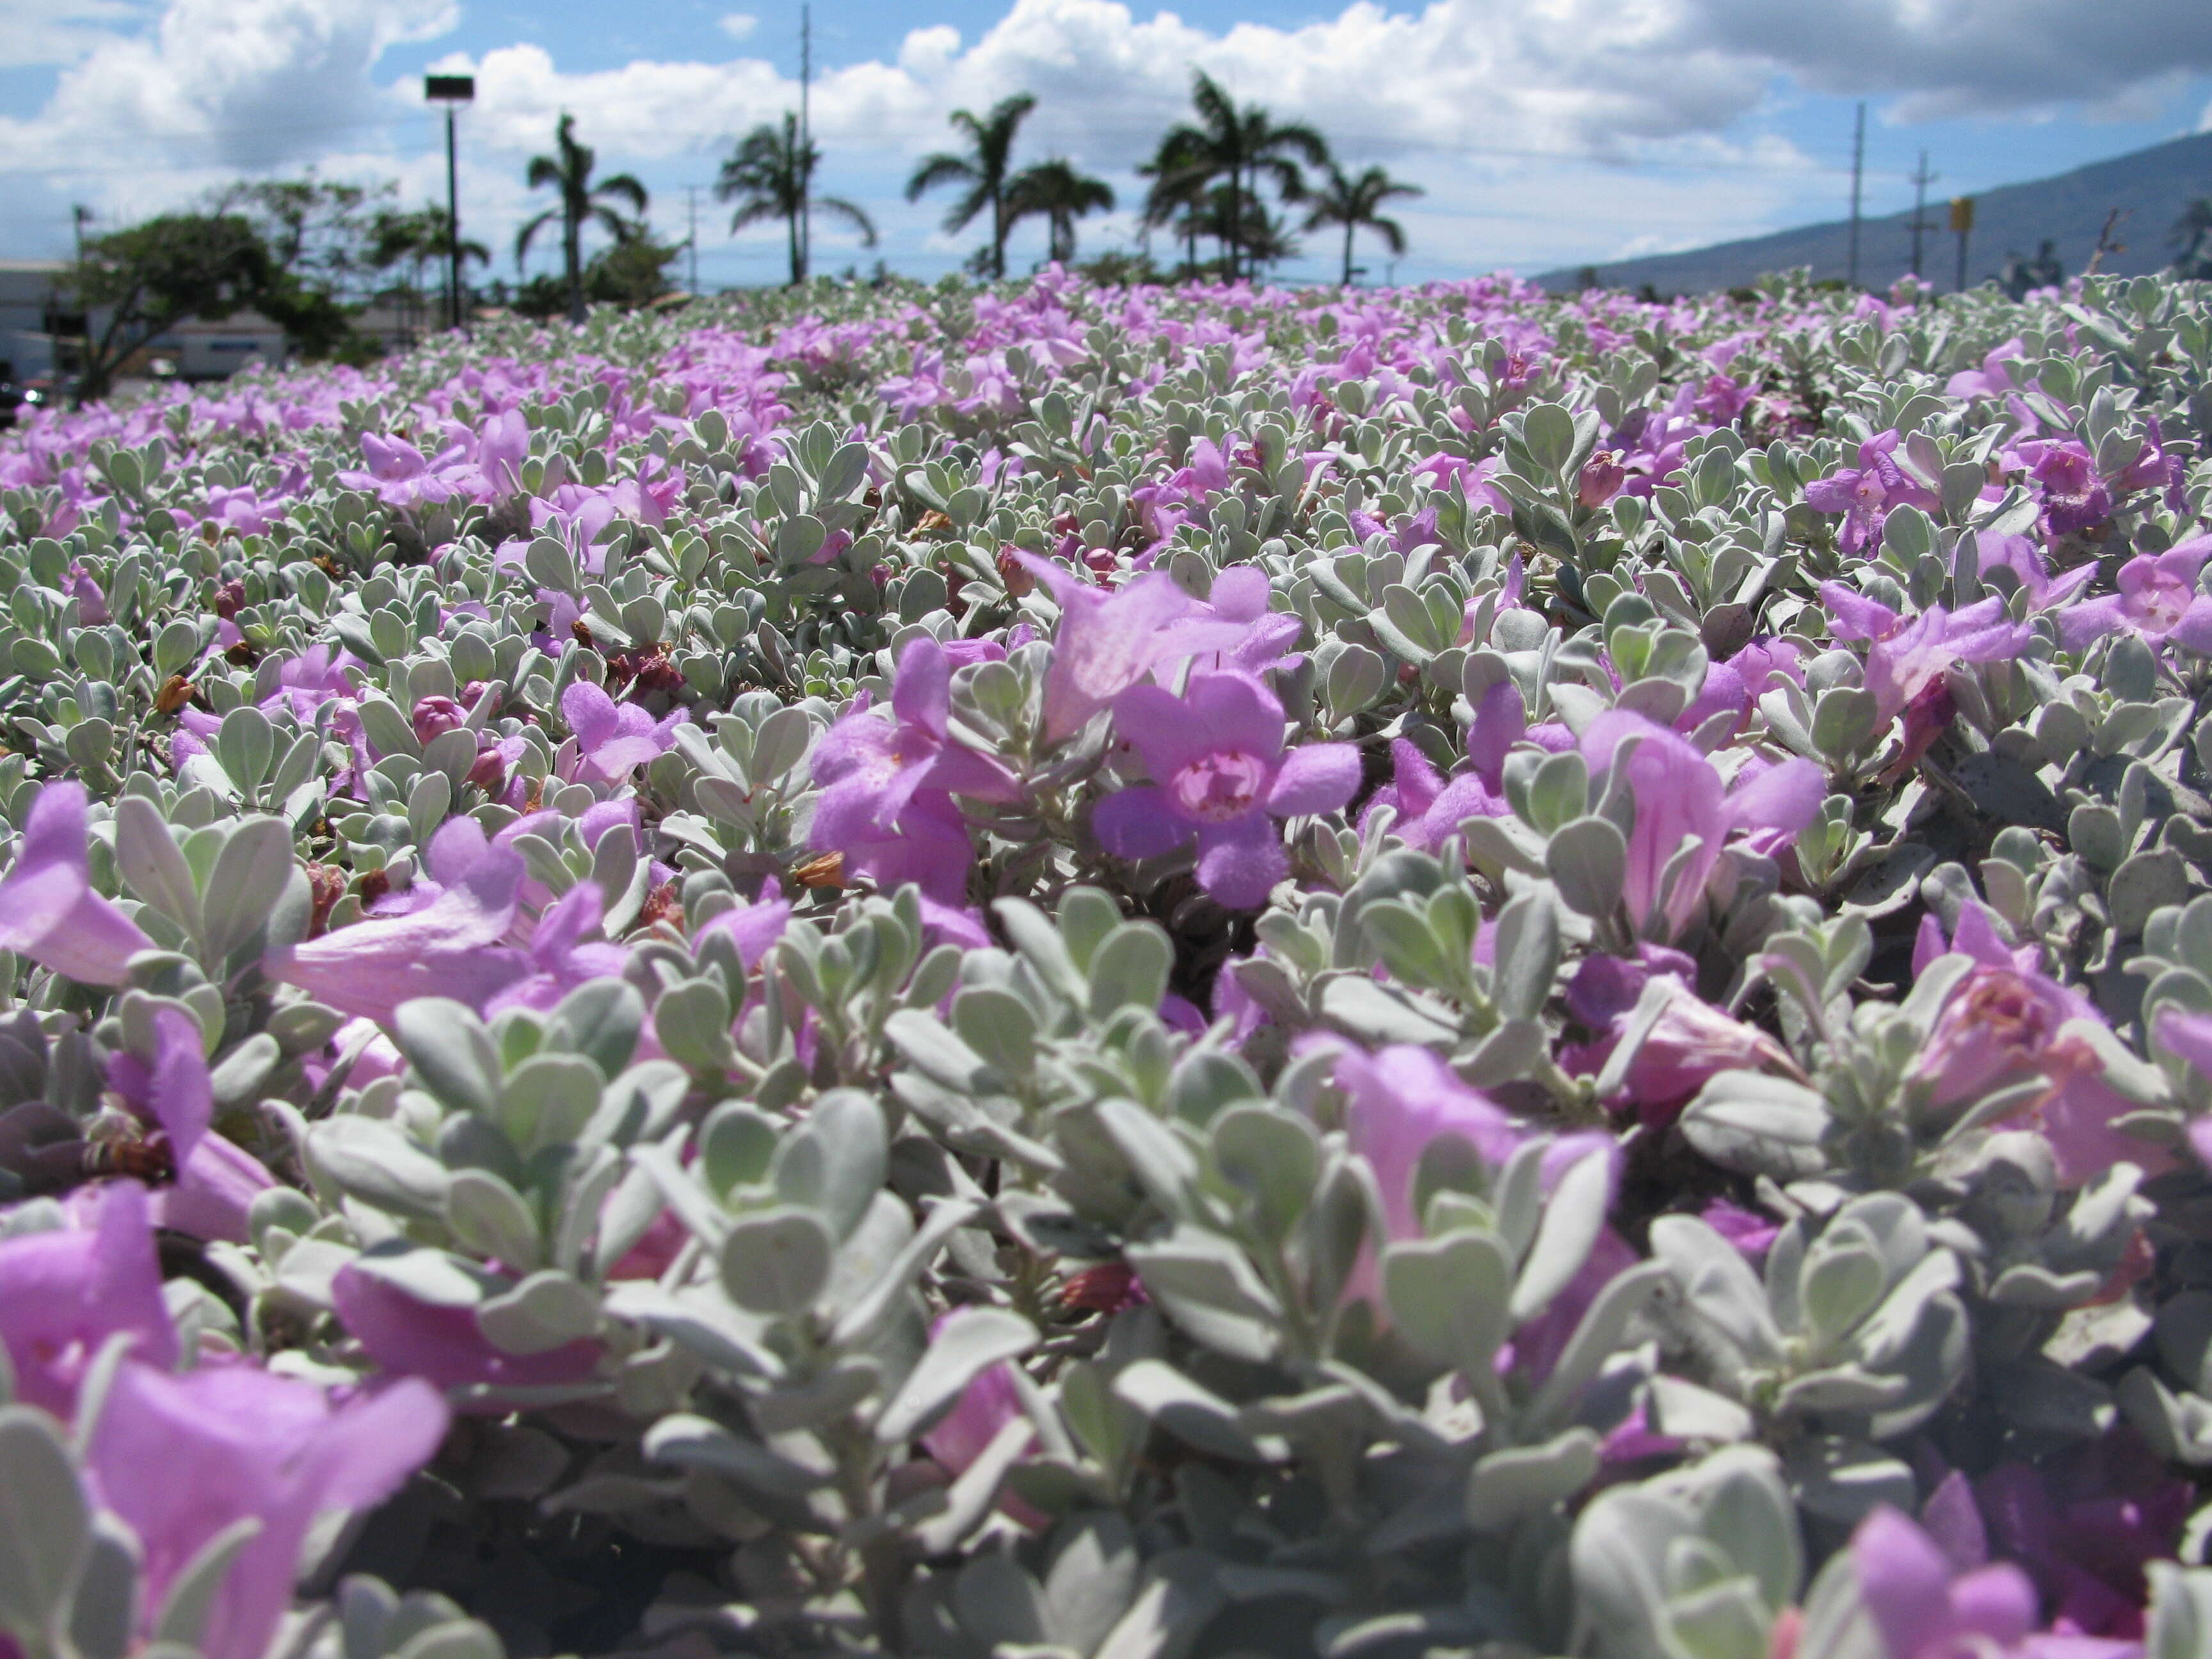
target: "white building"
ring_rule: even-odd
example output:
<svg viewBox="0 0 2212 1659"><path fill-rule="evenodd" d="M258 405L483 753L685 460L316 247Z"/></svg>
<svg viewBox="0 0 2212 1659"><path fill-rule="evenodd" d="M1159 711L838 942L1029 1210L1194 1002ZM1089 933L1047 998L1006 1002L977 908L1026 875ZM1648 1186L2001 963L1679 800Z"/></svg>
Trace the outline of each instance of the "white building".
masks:
<svg viewBox="0 0 2212 1659"><path fill-rule="evenodd" d="M54 371L57 335L80 332L82 320L73 314L63 315L58 284L67 264L58 260L0 259L0 378L21 381Z"/></svg>

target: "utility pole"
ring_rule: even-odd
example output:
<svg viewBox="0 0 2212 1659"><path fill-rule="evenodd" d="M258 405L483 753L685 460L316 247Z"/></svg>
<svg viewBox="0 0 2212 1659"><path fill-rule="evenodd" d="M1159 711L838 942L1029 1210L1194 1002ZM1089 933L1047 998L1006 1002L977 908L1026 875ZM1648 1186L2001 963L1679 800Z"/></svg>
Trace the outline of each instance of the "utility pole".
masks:
<svg viewBox="0 0 2212 1659"><path fill-rule="evenodd" d="M1948 227L1958 236L1956 291L1962 294L1966 291L1969 237L1974 223L1974 199L1968 197L1953 198L1949 206Z"/></svg>
<svg viewBox="0 0 2212 1659"><path fill-rule="evenodd" d="M1849 289L1856 289L1859 280L1861 204L1866 109L1865 101L1862 100L1856 105L1852 162L1851 188L1846 279Z"/></svg>
<svg viewBox="0 0 2212 1659"><path fill-rule="evenodd" d="M87 226L92 222L94 216L90 208L81 204L72 206L72 216L77 264L82 267L84 258L84 239Z"/></svg>
<svg viewBox="0 0 2212 1659"><path fill-rule="evenodd" d="M461 270L461 249L458 215L456 106L473 100L475 88L473 76L428 76L425 81L426 100L446 105L446 132L448 169L448 298L450 326L466 332Z"/></svg>
<svg viewBox="0 0 2212 1659"><path fill-rule="evenodd" d="M1925 219L1925 193L1927 185L1940 176L1929 168L1927 150L1920 151L1917 168L1912 177L1916 188L1916 199L1914 215L1911 226L1911 271L1916 277L1921 275L1922 268L1923 232L1933 228Z"/></svg>
<svg viewBox="0 0 2212 1659"><path fill-rule="evenodd" d="M698 297L699 290L697 264L696 216L698 185L691 184L685 186L687 196L689 270L689 289L694 298Z"/></svg>
<svg viewBox="0 0 2212 1659"><path fill-rule="evenodd" d="M802 42L801 106L799 128L799 153L795 161L799 174L800 270L811 277L811 178L812 161L810 114L811 83L811 3L802 3Z"/></svg>

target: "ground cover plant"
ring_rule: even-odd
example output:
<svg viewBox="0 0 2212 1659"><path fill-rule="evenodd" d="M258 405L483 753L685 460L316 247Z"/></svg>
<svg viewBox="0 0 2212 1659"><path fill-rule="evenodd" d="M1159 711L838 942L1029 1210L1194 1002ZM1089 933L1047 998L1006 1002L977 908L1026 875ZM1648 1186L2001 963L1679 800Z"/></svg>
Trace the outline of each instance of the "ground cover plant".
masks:
<svg viewBox="0 0 2212 1659"><path fill-rule="evenodd" d="M11 1659L494 1659L507 1654L1539 1655L1679 1659L2212 1656L2202 1472L2212 1460L2212 310L2201 287L2146 278L2003 297L1760 293L1662 306L1486 281L1399 291L1099 290L1053 270L1005 289L815 287L543 331L502 325L377 368L308 371L32 420L0 445L0 1648Z"/></svg>

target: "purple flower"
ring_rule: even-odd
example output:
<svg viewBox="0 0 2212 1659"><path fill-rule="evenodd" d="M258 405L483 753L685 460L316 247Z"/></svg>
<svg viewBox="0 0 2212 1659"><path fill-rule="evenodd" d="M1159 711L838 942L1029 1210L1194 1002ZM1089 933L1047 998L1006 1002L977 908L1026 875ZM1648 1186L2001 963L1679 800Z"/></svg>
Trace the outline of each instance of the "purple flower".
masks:
<svg viewBox="0 0 2212 1659"><path fill-rule="evenodd" d="M732 906L701 926L693 935L695 946L713 933L726 933L736 945L741 963L748 971L756 969L784 933L793 911L789 902L781 897L763 898L747 905Z"/></svg>
<svg viewBox="0 0 2212 1659"><path fill-rule="evenodd" d="M1634 1106L1645 1123L1657 1128L1673 1121L1711 1077L1725 1069L1755 1069L1771 1064L1796 1070L1789 1054L1771 1037L1705 1002L1693 989L1697 969L1692 958L1668 947L1643 945L1634 962L1595 955L1582 962L1565 992L1568 1009L1576 1019L1597 1035L1590 1043L1569 1045L1559 1055L1564 1068L1577 1075L1599 1074L1626 1030L1646 987L1656 981L1668 990L1664 1009L1637 1051L1613 1104Z"/></svg>
<svg viewBox="0 0 2212 1659"><path fill-rule="evenodd" d="M89 878L86 790L74 781L43 785L31 805L15 863L0 883L0 945L83 984L113 987L125 983L130 957L154 947L153 941L112 902L94 890Z"/></svg>
<svg viewBox="0 0 2212 1659"><path fill-rule="evenodd" d="M2021 1656L2023 1659L2115 1659L2134 1650L2135 1644L2036 1633L2038 1600L2033 1584L2018 1565L2000 1562L1960 1571L1930 1536L1905 1515L1883 1504L1860 1523L1850 1544L1851 1570L1863 1605L1889 1659L1948 1659L1963 1652Z"/></svg>
<svg viewBox="0 0 2212 1659"><path fill-rule="evenodd" d="M1871 437L1859 446L1857 468L1841 471L1805 486L1805 499L1816 511L1845 514L1845 522L1838 538L1838 548L1849 556L1879 545L1882 520L1891 508L1909 505L1931 514L1941 512L1941 498L1905 471L1893 458L1901 435L1892 429Z"/></svg>
<svg viewBox="0 0 2212 1659"><path fill-rule="evenodd" d="M2024 1565L2053 1606L2056 1627L2090 1635L2132 1639L2142 1635L2146 1563L2174 1554L2192 1504L2192 1486L2175 1474L2131 1426L2124 1425L2095 1440L2075 1443L2035 1465L2007 1462L1974 1484L1980 1510L2002 1550Z"/></svg>
<svg viewBox="0 0 2212 1659"><path fill-rule="evenodd" d="M1767 831L1770 848L1785 843L1814 819L1826 794L1826 780L1819 766L1802 759L1789 760L1751 775L1739 773L1734 790L1725 787L1714 764L1678 734L1630 710L1612 710L1600 716L1583 733L1579 747L1594 774L1625 764L1636 806L1623 896L1640 934L1668 939L1680 933L1696 912L1728 836L1734 831ZM1668 867L1693 836L1698 848L1680 868L1670 889L1663 885Z"/></svg>
<svg viewBox="0 0 2212 1659"><path fill-rule="evenodd" d="M1748 723L1750 712L1778 673L1802 686L1804 681L1800 647L1790 641L1769 638L1750 641L1732 659L1710 663L1698 695L1673 724L1684 734L1694 733L1709 720L1722 713L1733 713L1737 718L1731 738Z"/></svg>
<svg viewBox="0 0 2212 1659"><path fill-rule="evenodd" d="M365 920L271 954L264 965L270 976L299 986L337 1011L388 1023L399 1003L420 996L449 996L481 1011L491 997L531 973L531 964L522 953L502 944L515 921L525 868L521 855L507 848L491 848L428 905L404 915Z"/></svg>
<svg viewBox="0 0 2212 1659"><path fill-rule="evenodd" d="M68 1420L74 1414L76 1390L87 1366L109 1336L129 1334L136 1357L164 1367L174 1363L179 1346L163 1294L144 1189L131 1180L104 1183L89 1226L23 1233L0 1242L0 1331L21 1399Z"/></svg>
<svg viewBox="0 0 2212 1659"><path fill-rule="evenodd" d="M2212 533L2191 538L2158 555L2140 554L2125 562L2115 577L2118 593L2076 603L2057 617L2061 641L2069 650L2080 651L2104 635L2124 630L2134 632L2154 647L2169 640L2197 653L2212 654L2212 599L2197 592L2197 574L2212 552Z"/></svg>
<svg viewBox="0 0 2212 1659"><path fill-rule="evenodd" d="M1396 813L1389 831L1417 851L1432 852L1470 817L1503 817L1510 807L1477 774L1457 776L1447 782L1413 742L1401 738L1392 741L1393 781L1375 792L1361 811L1359 823L1364 833L1368 817L1379 808L1389 807Z"/></svg>
<svg viewBox="0 0 2212 1659"><path fill-rule="evenodd" d="M1199 884L1229 908L1255 908L1289 870L1279 833L1269 818L1330 811L1348 801L1359 786L1360 763L1356 746L1342 744L1310 744L1284 753L1284 711L1273 694L1255 679L1231 673L1194 676L1183 699L1154 685L1133 686L1115 701L1115 728L1140 754L1153 782L1125 788L1099 802L1092 820L1101 842L1117 857L1156 857L1197 839Z"/></svg>
<svg viewBox="0 0 2212 1659"><path fill-rule="evenodd" d="M514 1356L495 1347L481 1334L473 1306L435 1304L419 1299L356 1261L341 1268L332 1281L332 1303L344 1327L380 1367L448 1389L474 1386L533 1387L575 1382L592 1375L601 1350L598 1342L583 1337L538 1353Z"/></svg>
<svg viewBox="0 0 2212 1659"><path fill-rule="evenodd" d="M1978 568L1984 574L1998 568L2010 568L2017 576L2033 610L2042 611L2065 605L2095 577L2098 568L2093 562L2055 577L2050 575L2045 555L2029 537L1990 532L1978 537Z"/></svg>
<svg viewBox="0 0 2212 1659"><path fill-rule="evenodd" d="M1996 1091L2039 1075L2049 1082L2050 1091L2008 1119L2039 1128L2051 1146L2057 1182L2063 1188L2076 1188L2118 1162L2131 1163L2153 1176L2174 1166L2172 1155L2114 1127L2114 1121L2134 1109L2102 1077L2102 1063L2087 1041L2061 1030L2070 1020L2105 1023L2092 1002L2008 952L1986 919L1971 909L1962 915L1953 951L1974 957L1977 965L1951 989L1909 1074L1934 1108L1962 1109ZM1925 963L1929 935L1925 922L1915 957L1917 973Z"/></svg>
<svg viewBox="0 0 2212 1659"><path fill-rule="evenodd" d="M91 575L80 564L70 566L68 592L78 603L78 623L84 626L104 625L112 619L103 591Z"/></svg>
<svg viewBox="0 0 2212 1659"><path fill-rule="evenodd" d="M518 466L529 453L530 433L527 421L520 409L512 409L491 418L482 427L477 449L477 463L483 476L483 489L492 495L509 495L522 489Z"/></svg>
<svg viewBox="0 0 2212 1659"><path fill-rule="evenodd" d="M143 1550L142 1607L149 1619L178 1576L216 1535L244 1518L260 1522L215 1595L205 1633L195 1647L208 1659L259 1659L291 1601L300 1553L310 1525L325 1511L366 1508L386 1497L434 1455L450 1422L447 1406L429 1385L409 1379L334 1407L322 1389L242 1364L210 1364L173 1376L147 1364L127 1360L118 1372L91 1439L87 1461L106 1506L131 1527Z"/></svg>
<svg viewBox="0 0 2212 1659"><path fill-rule="evenodd" d="M1045 687L1044 738L1054 744L1073 735L1097 712L1164 663L1203 653L1231 650L1245 639L1247 623L1226 618L1188 594L1164 571L1141 576L1116 592L1103 591L1046 560L1019 553L1018 561L1051 590L1062 611Z"/></svg>
<svg viewBox="0 0 2212 1659"><path fill-rule="evenodd" d="M258 1194L277 1184L260 1160L218 1133L204 1136L189 1156L179 1165L175 1182L152 1194L151 1219L154 1225L204 1241L247 1242L249 1207Z"/></svg>
<svg viewBox="0 0 2212 1659"><path fill-rule="evenodd" d="M901 656L893 688L890 724L861 705L841 718L816 748L812 774L825 788L815 817L818 845L836 846L848 827L891 830L918 792L926 789L1000 802L1019 799L1019 783L1002 764L954 740L950 734L951 659L937 641L925 636L911 641Z"/></svg>
<svg viewBox="0 0 2212 1659"><path fill-rule="evenodd" d="M1965 370L1951 375L1945 389L1949 397L1962 398L2008 397L2016 388L2005 364L2024 356L2024 344L2017 336L2001 343L1984 356L1979 370Z"/></svg>
<svg viewBox="0 0 2212 1659"><path fill-rule="evenodd" d="M612 943L586 941L599 930L604 912L604 899L597 884L587 878L579 882L538 918L526 948L527 975L496 992L484 1006L488 1016L514 1006L549 1012L572 989L592 978L620 976L629 963L629 951Z"/></svg>
<svg viewBox="0 0 2212 1659"><path fill-rule="evenodd" d="M1830 612L1831 632L1837 640L1870 641L1864 677L1865 686L1875 697L1879 718L1887 723L1900 714L1958 661L1990 662L2014 657L2024 649L2031 632L2026 624L2009 623L2003 600L1993 595L1954 614L1939 605L1909 617L1842 583L1831 581L1821 584L1820 594Z"/></svg>
<svg viewBox="0 0 2212 1659"><path fill-rule="evenodd" d="M2056 538L2101 522L2110 515L2112 496L2087 449L2075 441L2046 441L2030 440L2021 443L2021 453L2038 450L2030 475L2044 493L2043 528L2047 538Z"/></svg>
<svg viewBox="0 0 2212 1659"><path fill-rule="evenodd" d="M657 722L647 710L635 702L617 703L602 687L582 679L573 682L562 694L562 712L578 744L570 775L579 782L613 784L621 781L638 767L652 761L672 747L674 727L689 720L689 711L679 707Z"/></svg>
<svg viewBox="0 0 2212 1659"><path fill-rule="evenodd" d="M157 1051L149 1060L125 1050L112 1056L106 1066L108 1083L142 1118L152 1120L167 1135L175 1167L184 1169L212 1122L213 1102L210 1073L203 1050L200 1028L191 1016L173 1006L158 1008L153 1017Z"/></svg>

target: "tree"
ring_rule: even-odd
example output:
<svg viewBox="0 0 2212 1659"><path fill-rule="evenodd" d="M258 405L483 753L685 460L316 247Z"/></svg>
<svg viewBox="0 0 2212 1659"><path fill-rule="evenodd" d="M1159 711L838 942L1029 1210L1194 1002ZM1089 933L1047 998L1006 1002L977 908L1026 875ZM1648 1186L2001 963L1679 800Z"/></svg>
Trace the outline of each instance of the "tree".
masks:
<svg viewBox="0 0 2212 1659"><path fill-rule="evenodd" d="M1190 199L1199 187L1224 186L1227 193L1221 218L1224 275L1231 281L1243 273L1250 246L1243 227L1249 212L1261 211L1259 191L1261 179L1271 179L1285 204L1302 200L1306 191L1299 160L1317 167L1330 165L1328 145L1317 131L1303 123L1277 124L1263 107L1248 104L1240 112L1226 90L1201 70L1194 81L1193 103L1199 122L1173 128L1163 141L1162 154L1173 150L1181 161L1176 176L1162 179L1162 185Z"/></svg>
<svg viewBox="0 0 2212 1659"><path fill-rule="evenodd" d="M610 199L627 201L641 220L648 207L648 192L641 182L627 173L593 183L594 151L574 138L574 117L564 112L557 124L556 154L533 157L528 164L527 182L532 189L550 186L559 193L559 204L539 214L520 227L514 250L519 268L538 232L557 220L561 225L570 322L580 325L586 319L581 238L586 222L599 222L620 242L639 235L641 227L608 204Z"/></svg>
<svg viewBox="0 0 2212 1659"><path fill-rule="evenodd" d="M864 246L875 246L877 234L870 217L858 205L841 198L812 196L810 181L821 156L818 147L799 139L796 117L787 111L780 128L768 123L757 126L723 162L714 191L718 200L738 203L730 227L732 235L750 225L781 219L787 223L792 287L806 282L810 252L801 236L801 219L811 208L846 222L859 232Z"/></svg>
<svg viewBox="0 0 2212 1659"><path fill-rule="evenodd" d="M381 210L372 218L368 228L366 259L369 268L381 273L405 266L408 273L398 290L409 311L427 309L425 272L429 268L443 269L453 252L451 221L445 207L427 204L418 210ZM459 250L465 270L469 262L488 265L491 255L483 243L464 239Z"/></svg>
<svg viewBox="0 0 2212 1659"><path fill-rule="evenodd" d="M81 400L97 399L109 391L117 366L136 350L189 318L216 319L264 301L278 273L269 247L248 219L240 214L173 214L88 241L68 283L86 314L106 311L108 322L96 332L88 325L78 395Z"/></svg>
<svg viewBox="0 0 2212 1659"><path fill-rule="evenodd" d="M1011 226L1008 196L1012 149L1020 125L1036 104L1033 95L1023 93L1003 100L981 119L966 109L952 112L949 123L969 140L967 154L939 152L924 158L907 183L906 198L913 203L930 191L950 184L966 187L943 221L948 233L960 233L988 208L991 216L991 240L978 259L985 273L996 281L1005 276L1005 245Z"/></svg>
<svg viewBox="0 0 2212 1659"><path fill-rule="evenodd" d="M1113 190L1101 179L1079 173L1067 160L1054 158L1024 169L1009 181L1006 189L1008 228L1027 217L1044 217L1048 228L1048 260L1066 265L1074 262L1076 245L1076 220L1094 211L1112 211L1116 199Z"/></svg>
<svg viewBox="0 0 2212 1659"><path fill-rule="evenodd" d="M1271 211L1265 203L1247 196L1239 202L1229 185L1224 184L1214 186L1191 211L1197 234L1217 240L1224 249L1224 258L1237 268L1255 276L1261 267L1297 257L1300 251L1282 216Z"/></svg>
<svg viewBox="0 0 2212 1659"><path fill-rule="evenodd" d="M1304 227L1310 232L1328 225L1340 225L1344 229L1343 285L1350 286L1353 279L1353 249L1355 231L1363 228L1372 229L1382 237L1394 256L1403 255L1407 242L1402 227L1394 219L1382 216L1377 210L1392 198L1419 197L1425 192L1419 187L1391 179L1384 168L1371 166L1353 179L1333 163L1328 167L1328 181L1315 195Z"/></svg>
<svg viewBox="0 0 2212 1659"><path fill-rule="evenodd" d="M1152 159L1136 168L1139 175L1151 179L1140 222L1145 231L1172 225L1182 234L1186 255L1182 275L1188 278L1198 276L1198 212L1206 189L1206 173L1200 164L1194 131L1183 126L1171 131L1164 137Z"/></svg>
<svg viewBox="0 0 2212 1659"><path fill-rule="evenodd" d="M388 181L373 186L320 179L311 173L299 179L240 181L216 191L207 210L217 216L235 213L246 218L264 240L276 267L294 275L301 283L343 301L360 298L363 278L373 267L371 255L376 223L392 211L388 204L397 196L397 185Z"/></svg>
<svg viewBox="0 0 2212 1659"><path fill-rule="evenodd" d="M2184 278L2212 279L2212 197L2199 197L2191 201L2175 222L2169 236L2169 242L2178 249L2172 269Z"/></svg>

